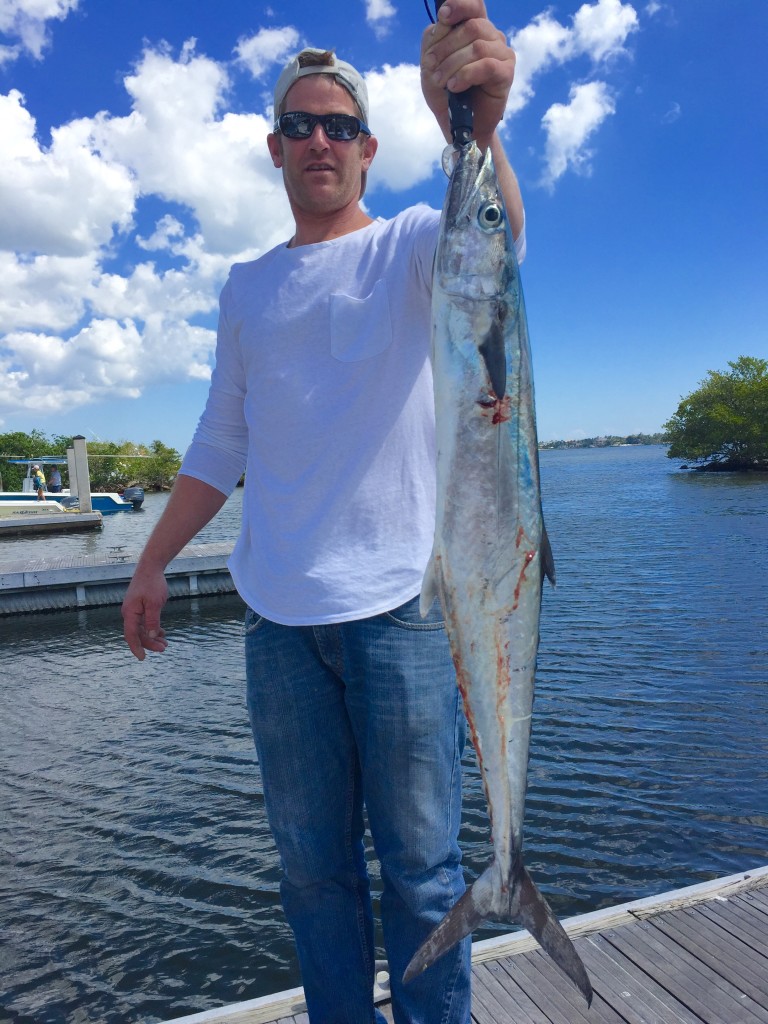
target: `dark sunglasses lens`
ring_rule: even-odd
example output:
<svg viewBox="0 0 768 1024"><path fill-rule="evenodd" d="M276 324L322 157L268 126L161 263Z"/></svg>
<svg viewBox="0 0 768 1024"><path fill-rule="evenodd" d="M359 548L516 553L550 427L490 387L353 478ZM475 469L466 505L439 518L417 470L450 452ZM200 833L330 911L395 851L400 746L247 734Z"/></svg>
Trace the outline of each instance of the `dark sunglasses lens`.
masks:
<svg viewBox="0 0 768 1024"><path fill-rule="evenodd" d="M337 115L331 115L324 119L324 129L328 137L335 140L349 141L354 139L358 136L360 129L358 120L354 117L350 115L339 114Z"/></svg>
<svg viewBox="0 0 768 1024"><path fill-rule="evenodd" d="M298 112L291 113L283 114L279 119L280 130L286 137L294 139L310 137L317 121L310 115Z"/></svg>
<svg viewBox="0 0 768 1024"><path fill-rule="evenodd" d="M281 131L286 138L301 139L309 138L314 130L316 124L320 123L327 137L336 141L349 141L355 139L360 131L360 123L354 116L344 114L316 115L300 112L292 112L281 115L278 122Z"/></svg>

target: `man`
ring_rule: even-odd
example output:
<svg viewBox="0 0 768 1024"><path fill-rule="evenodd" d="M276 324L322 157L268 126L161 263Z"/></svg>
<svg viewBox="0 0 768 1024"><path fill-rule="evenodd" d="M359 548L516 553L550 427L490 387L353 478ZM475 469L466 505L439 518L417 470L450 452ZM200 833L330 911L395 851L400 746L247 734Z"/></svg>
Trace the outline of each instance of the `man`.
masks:
<svg viewBox="0 0 768 1024"><path fill-rule="evenodd" d="M62 477L57 465L53 465L51 468L51 473L49 481L49 486L48 488L50 493L60 493L62 490Z"/></svg>
<svg viewBox="0 0 768 1024"><path fill-rule="evenodd" d="M45 477L43 472L39 465L36 464L32 466L33 476L32 474L33 487L37 494L37 501L47 501L45 493L46 483Z"/></svg>
<svg viewBox="0 0 768 1024"><path fill-rule="evenodd" d="M325 51L304 51L283 70L275 90L275 127L267 142L274 165L281 170L295 222L292 239L252 263L235 266L222 293L216 361L208 402L163 516L147 544L124 602L125 638L136 657L167 648L159 614L167 596L163 568L220 508L247 466L243 527L229 566L249 609L245 620L248 704L270 822L283 866L282 901L295 937L311 1024L360 1024L374 1020L372 994L375 960L372 913L363 850L365 805L382 877L381 913L396 1022L466 1024L469 1020L470 943L466 939L406 987L401 977L414 951L464 890L457 837L460 817L460 764L465 728L439 606L421 620L417 601L434 529L434 415L429 357L430 289L439 215L419 206L388 221L372 220L359 203L378 144L370 131L366 88L357 70ZM477 142L492 147L515 235L522 234L523 212L517 184L495 133L512 82L515 56L486 16L482 0L449 0L422 42L422 89L448 139L447 90L472 88Z"/></svg>

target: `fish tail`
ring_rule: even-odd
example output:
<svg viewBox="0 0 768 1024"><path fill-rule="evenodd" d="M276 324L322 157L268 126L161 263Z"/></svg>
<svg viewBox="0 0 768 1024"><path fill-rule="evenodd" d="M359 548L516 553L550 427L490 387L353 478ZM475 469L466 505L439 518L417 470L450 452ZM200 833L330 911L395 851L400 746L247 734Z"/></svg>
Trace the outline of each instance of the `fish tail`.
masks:
<svg viewBox="0 0 768 1024"><path fill-rule="evenodd" d="M407 983L427 968L486 919L510 923L519 923L529 931L555 963L579 990L589 1006L592 999L592 989L586 970L570 939L519 859L513 868L507 885L502 886L502 875L495 861L479 877L431 933L413 957L406 970L403 981Z"/></svg>

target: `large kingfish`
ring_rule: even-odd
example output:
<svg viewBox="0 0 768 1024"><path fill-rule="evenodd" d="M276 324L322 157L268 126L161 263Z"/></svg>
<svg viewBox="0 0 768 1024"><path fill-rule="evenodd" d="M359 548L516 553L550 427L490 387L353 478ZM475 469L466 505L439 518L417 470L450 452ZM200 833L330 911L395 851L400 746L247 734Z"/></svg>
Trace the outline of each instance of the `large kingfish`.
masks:
<svg viewBox="0 0 768 1024"><path fill-rule="evenodd" d="M554 582L554 564L542 517L531 358L521 284L511 231L489 150L483 157L474 143L459 147L443 210L433 281L433 355L437 433L437 515L433 553L422 587L422 612L438 597L444 612L457 677L482 776L490 817L494 860L417 951L405 974L408 981L487 919L523 924L590 1002L593 990L574 946L525 869L522 858L523 820L543 576Z"/></svg>

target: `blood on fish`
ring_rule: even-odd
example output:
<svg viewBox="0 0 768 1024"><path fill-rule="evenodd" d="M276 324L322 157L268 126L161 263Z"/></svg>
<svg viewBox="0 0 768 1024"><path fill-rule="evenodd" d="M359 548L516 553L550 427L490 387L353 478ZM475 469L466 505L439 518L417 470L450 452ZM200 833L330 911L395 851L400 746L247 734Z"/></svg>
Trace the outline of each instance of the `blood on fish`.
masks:
<svg viewBox="0 0 768 1024"><path fill-rule="evenodd" d="M477 404L485 410L492 411L491 422L495 425L507 422L511 419L510 403L510 396L506 395L501 400L491 391L486 398L478 399Z"/></svg>
<svg viewBox="0 0 768 1024"><path fill-rule="evenodd" d="M513 610L517 610L522 587L522 585L526 580L526 571L528 566L535 557L536 551L530 550L526 552L524 561L514 593Z"/></svg>

